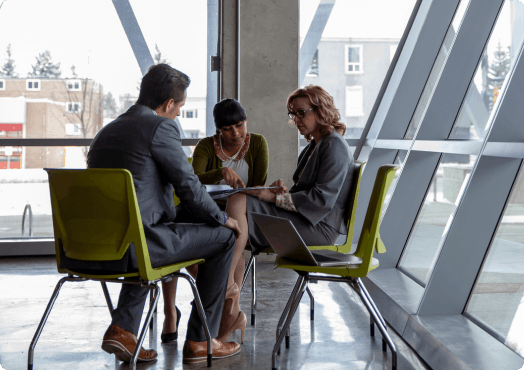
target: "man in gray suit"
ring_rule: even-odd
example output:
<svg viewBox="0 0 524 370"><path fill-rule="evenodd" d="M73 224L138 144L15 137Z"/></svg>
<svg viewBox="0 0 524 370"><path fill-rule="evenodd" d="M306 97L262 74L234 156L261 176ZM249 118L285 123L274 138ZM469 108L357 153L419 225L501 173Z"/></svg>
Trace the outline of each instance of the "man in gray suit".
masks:
<svg viewBox="0 0 524 370"><path fill-rule="evenodd" d="M199 181L183 152L179 129L174 121L185 102L187 88L190 82L186 75L165 64L152 66L142 80L138 101L128 111L106 126L98 133L91 144L87 162L89 168L126 168L132 173L149 253L153 268L202 257L206 262L200 266L196 283L206 314L212 337L217 337L235 238L234 232L240 232L237 222L219 209ZM106 352L114 353L119 360L129 361L136 346L136 339L146 298L149 290L133 284L123 284L117 306L112 315L112 322L104 336L102 347ZM197 311L194 306L189 320L184 353L184 363L206 361L206 336ZM118 271L137 270L137 263L134 249L132 245L122 260L104 264L93 264L91 268ZM230 357L240 351L239 343L223 343L213 339L213 358ZM156 351L141 348L138 361L151 361L157 357ZM181 200L181 206L174 208L173 189ZM66 258L63 264L74 265L75 261ZM189 218L201 224L187 223Z"/></svg>

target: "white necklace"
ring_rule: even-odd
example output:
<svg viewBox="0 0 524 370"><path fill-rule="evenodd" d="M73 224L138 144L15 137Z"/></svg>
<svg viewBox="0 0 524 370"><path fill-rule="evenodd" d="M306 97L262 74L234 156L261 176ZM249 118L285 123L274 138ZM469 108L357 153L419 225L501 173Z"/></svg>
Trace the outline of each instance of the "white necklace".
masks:
<svg viewBox="0 0 524 370"><path fill-rule="evenodd" d="M223 149L222 144L222 134L220 134L220 140L219 138L220 143L220 147L221 151L229 160L233 160L237 157L241 150L243 146L243 144L242 144L237 152L232 156L227 155Z"/></svg>

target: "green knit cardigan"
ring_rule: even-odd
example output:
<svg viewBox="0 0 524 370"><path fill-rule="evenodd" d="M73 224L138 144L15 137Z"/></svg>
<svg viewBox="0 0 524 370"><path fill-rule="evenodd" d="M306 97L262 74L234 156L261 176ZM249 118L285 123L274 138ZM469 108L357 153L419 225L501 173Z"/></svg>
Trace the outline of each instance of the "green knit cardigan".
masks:
<svg viewBox="0 0 524 370"><path fill-rule="evenodd" d="M193 154L192 166L201 183L206 184L217 184L223 179L222 172L222 161L217 157L215 153L213 137L211 136L203 139L199 141ZM249 167L247 187L258 186L264 186L266 181L268 170L268 147L266 139L261 134L250 133L250 142L249 147L244 158Z"/></svg>

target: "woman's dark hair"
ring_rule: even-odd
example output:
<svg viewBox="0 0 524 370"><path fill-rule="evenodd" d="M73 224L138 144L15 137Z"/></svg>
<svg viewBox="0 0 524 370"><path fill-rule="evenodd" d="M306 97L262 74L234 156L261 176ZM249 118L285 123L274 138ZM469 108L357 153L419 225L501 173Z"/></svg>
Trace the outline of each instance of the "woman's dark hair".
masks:
<svg viewBox="0 0 524 370"><path fill-rule="evenodd" d="M213 115L216 128L220 129L226 126L230 126L246 120L246 114L245 110L242 106L237 100L228 98L222 100L215 105L213 109Z"/></svg>
<svg viewBox="0 0 524 370"><path fill-rule="evenodd" d="M335 106L333 97L321 87L316 85L310 85L296 90L290 94L287 100L287 108L289 112L293 111L292 106L293 100L300 97L304 97L308 99L316 115L318 123L321 125L320 134L324 136L330 134L333 130L337 130L340 135L344 136L347 127L340 120L340 114L338 110ZM311 141L312 139L311 135L305 135L306 140ZM294 125L294 121L289 121Z"/></svg>
<svg viewBox="0 0 524 370"><path fill-rule="evenodd" d="M157 108L168 100L172 98L176 104L183 100L185 92L190 83L189 77L185 74L177 70L166 64L158 64L150 67L147 73L143 76L140 88L139 98L136 103L153 109Z"/></svg>

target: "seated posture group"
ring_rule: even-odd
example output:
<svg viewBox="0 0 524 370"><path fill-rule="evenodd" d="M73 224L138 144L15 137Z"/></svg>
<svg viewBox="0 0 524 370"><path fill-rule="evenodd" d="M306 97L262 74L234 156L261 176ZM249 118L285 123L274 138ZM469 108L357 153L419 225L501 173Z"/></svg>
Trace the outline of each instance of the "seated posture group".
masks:
<svg viewBox="0 0 524 370"><path fill-rule="evenodd" d="M195 150L191 167L182 149L179 127L174 121L185 101L189 77L164 63L150 68L143 78L137 103L100 131L92 142L88 157L88 168L126 168L132 173L149 252L153 268L201 257L206 262L189 271L195 278L213 340L213 358L219 359L240 353L240 345L227 339L237 329L242 330L242 341L247 320L238 303L245 262L242 254L248 241L253 249L265 249L269 244L250 216L251 211L290 219L307 245L330 245L342 234L347 234L346 218L354 163L349 147L343 137L346 129L330 95L319 86L309 86L293 91L286 100L289 119L309 143L299 156L297 167L293 175L293 185L288 189L281 179L273 182L274 189L247 190L230 196L226 204L217 204L208 194L202 184L228 184L235 188L264 186L268 170L268 145L263 135L247 132L247 118L244 108L235 99L223 99L212 110L218 134L201 140ZM112 321L103 338L102 348L107 352L118 354L119 358L131 359L148 290L139 285L123 284L117 307L112 314ZM186 340L183 349L183 363L193 363L207 361L207 338L194 305L188 321ZM165 319L161 337L163 342L177 341L180 312L175 305L176 279L163 285ZM133 247L123 259L102 268L117 271L138 269ZM156 351L141 348L138 361L151 361L157 357ZM180 205L174 207L173 190L180 199Z"/></svg>

